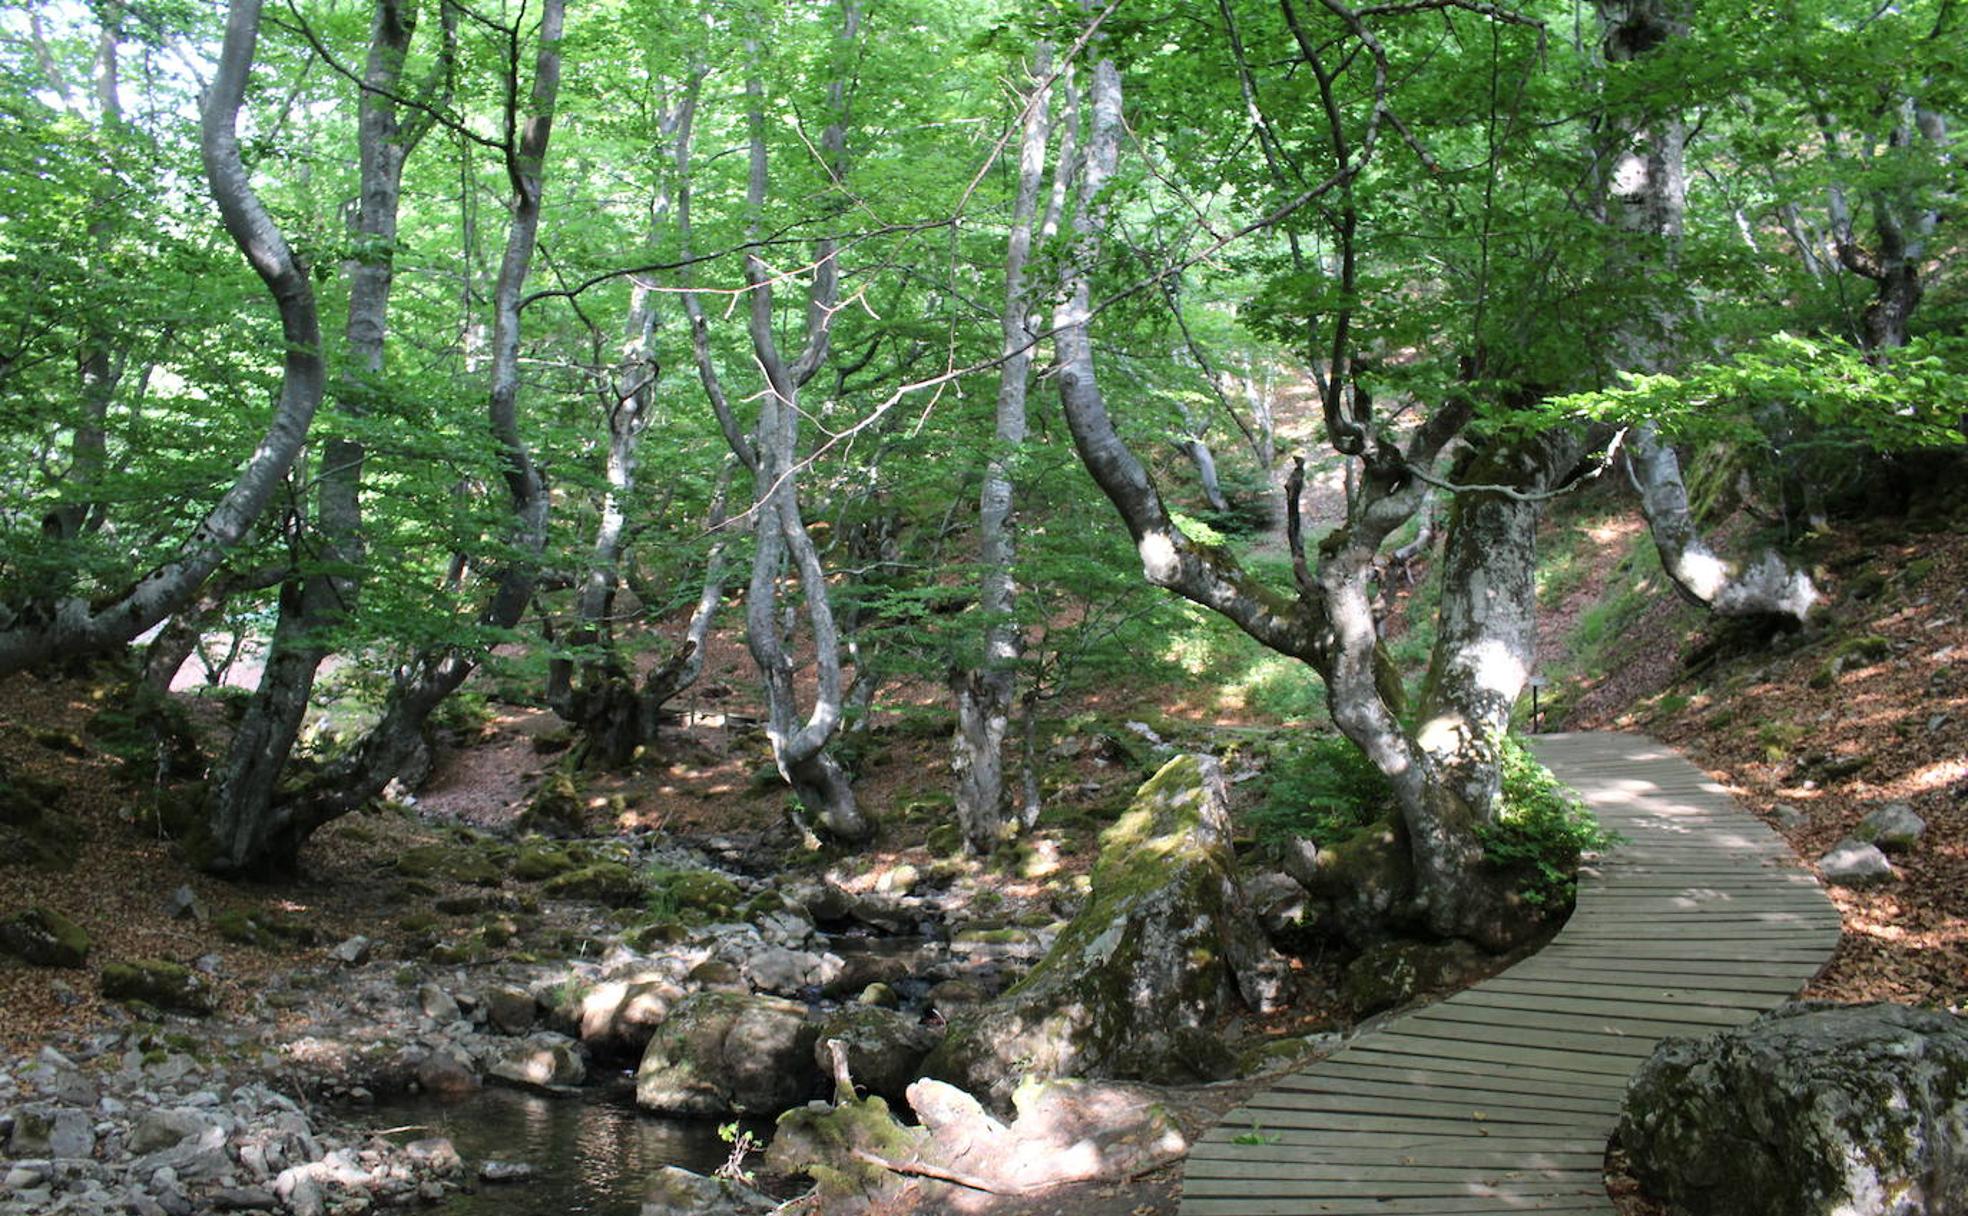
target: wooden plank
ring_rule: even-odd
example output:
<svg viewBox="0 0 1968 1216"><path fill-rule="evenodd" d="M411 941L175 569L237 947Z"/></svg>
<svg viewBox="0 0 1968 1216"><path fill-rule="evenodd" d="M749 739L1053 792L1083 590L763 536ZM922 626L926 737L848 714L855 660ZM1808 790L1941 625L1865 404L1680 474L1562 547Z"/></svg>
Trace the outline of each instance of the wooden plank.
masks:
<svg viewBox="0 0 1968 1216"><path fill-rule="evenodd" d="M1645 929L1632 933L1601 932L1566 939L1554 957L1564 957L1569 953L1616 954L1629 959L1717 958L1721 959L1817 962L1837 946L1840 932L1798 927L1746 933L1732 932L1725 926L1695 926L1681 933Z"/></svg>
<svg viewBox="0 0 1968 1216"><path fill-rule="evenodd" d="M1227 1179L1234 1178L1271 1177L1288 1181L1358 1182L1371 1185L1396 1185L1411 1181L1419 1185L1473 1182L1492 1186L1574 1181L1600 1176L1600 1166L1556 1168L1494 1168L1404 1165L1368 1165L1350 1162L1245 1162L1211 1158L1196 1161L1192 1169L1185 1171L1185 1185L1194 1178Z"/></svg>
<svg viewBox="0 0 1968 1216"><path fill-rule="evenodd" d="M1459 994L1442 1003L1453 1006L1467 1006L1612 1016L1631 1016L1667 1026L1684 1026L1690 1029L1671 1031L1667 1034L1700 1033L1702 1028L1723 1024L1741 1024L1758 1016L1758 1010L1746 1007L1599 999L1589 996L1527 995L1497 990L1486 985Z"/></svg>
<svg viewBox="0 0 1968 1216"><path fill-rule="evenodd" d="M1816 962L1809 958L1682 957L1678 958L1636 956L1621 958L1602 952L1575 951L1561 954L1548 950L1488 981L1565 979L1579 986L1608 984L1645 987L1665 981L1668 986L1738 991L1787 992L1786 984L1801 975L1808 979L1815 972Z"/></svg>
<svg viewBox="0 0 1968 1216"><path fill-rule="evenodd" d="M1493 1049L1509 1054L1475 1056L1507 1063L1518 1060L1603 1072L1624 1072L1635 1066L1633 1062L1650 1055L1656 1040L1650 1037L1580 1031L1533 1030L1514 1026L1461 1021L1417 1014L1389 1033L1399 1039L1415 1039L1426 1052L1464 1056Z"/></svg>
<svg viewBox="0 0 1968 1216"><path fill-rule="evenodd" d="M1482 1135L1472 1132L1321 1132L1313 1129L1260 1127L1253 1129L1247 1121L1240 1126L1220 1125L1223 1131L1236 1133L1220 1139L1213 1135L1191 1151L1199 1151L1209 1143L1215 1156L1241 1160L1303 1160L1335 1155L1357 1160L1380 1161L1394 1166L1406 1162L1456 1165L1459 1161L1441 1159L1438 1154L1477 1151L1522 1165L1538 1154L1559 1152L1603 1157L1606 1146L1603 1138L1591 1141L1562 1140L1548 1131L1515 1135ZM1264 1138L1262 1144L1246 1142L1258 1134Z"/></svg>
<svg viewBox="0 0 1968 1216"><path fill-rule="evenodd" d="M1494 1065L1536 1067L1557 1071L1614 1078L1622 1082L1637 1066L1644 1053L1573 1050L1546 1050L1533 1045L1480 1042L1465 1042L1451 1052L1444 1039L1402 1032L1389 1032L1375 1036L1373 1051L1386 1055Z"/></svg>
<svg viewBox="0 0 1968 1216"><path fill-rule="evenodd" d="M1577 1125L1576 1113L1570 1121L1545 1118L1513 1117L1510 1111L1491 1112L1464 1106L1443 1106L1444 1114L1418 1109L1433 1104L1399 1101L1373 1111L1304 1110L1284 1105L1247 1103L1224 1114L1222 1122L1227 1127L1244 1126L1246 1135L1297 1132L1336 1133L1372 1132L1390 1136L1463 1136L1513 1138L1533 1138L1551 1134L1550 1127L1570 1128Z"/></svg>
<svg viewBox="0 0 1968 1216"><path fill-rule="evenodd" d="M1415 1074L1412 1080L1381 1079L1377 1076L1338 1075L1331 1069L1323 1067L1285 1079L1249 1103L1257 1106L1259 1098L1356 1100L1386 1102L1398 1099L1408 1102L1431 1101L1477 1109L1519 1105L1548 1112L1556 1119L1573 1119L1581 1113L1603 1113L1609 1104L1617 1106L1616 1098L1605 1092L1588 1095L1558 1092L1528 1092L1505 1078L1494 1081L1471 1075Z"/></svg>
<svg viewBox="0 0 1968 1216"><path fill-rule="evenodd" d="M1549 1073L1534 1069L1513 1069L1506 1075L1487 1065L1480 1068L1458 1068L1404 1059L1370 1058L1364 1054L1350 1057L1335 1056L1286 1081L1293 1086L1327 1082L1394 1085L1443 1092L1484 1091L1500 1086L1538 1101L1595 1103L1610 1097L1617 1100L1624 1088L1595 1077L1580 1078L1570 1073Z"/></svg>
<svg viewBox="0 0 1968 1216"><path fill-rule="evenodd" d="M1473 1171L1455 1178L1439 1180L1421 1180L1410 1177L1393 1177L1383 1180L1346 1180L1267 1177L1261 1191L1267 1197L1300 1197L1319 1200L1347 1199L1502 1198L1592 1195L1596 1190L1603 1191L1603 1177L1571 1173L1521 1180L1490 1181ZM1255 1189L1252 1177L1185 1177L1183 1183L1184 1198L1208 1196L1218 1197L1250 1195Z"/></svg>
<svg viewBox="0 0 1968 1216"><path fill-rule="evenodd" d="M1620 925L1610 918L1587 925L1565 935L1560 949L1576 949L1584 946L1673 944L1678 942L1739 943L1794 948L1800 946L1827 947L1835 945L1843 927L1827 923L1731 921L1696 916L1674 921Z"/></svg>
<svg viewBox="0 0 1968 1216"><path fill-rule="evenodd" d="M1698 987L1698 980L1666 978L1657 983L1647 983L1644 976L1629 984L1609 979L1602 983L1587 983L1570 976L1556 979L1536 976L1523 976L1489 981L1487 991L1522 996L1544 995L1602 1000L1628 1000L1678 1004L1690 1008L1708 1007L1749 1009L1760 1012L1772 1008L1802 985L1779 991L1752 991Z"/></svg>
<svg viewBox="0 0 1968 1216"><path fill-rule="evenodd" d="M1348 1063L1397 1069L1410 1068L1478 1076L1493 1082L1507 1076L1514 1080L1521 1076L1544 1082L1559 1082L1571 1085L1576 1090L1608 1090L1624 1092L1625 1076L1564 1066L1559 1067L1523 1060L1520 1053L1505 1052L1507 1068L1499 1067L1499 1060L1474 1056L1450 1056L1431 1051L1415 1052L1407 1042L1383 1041L1384 1036L1378 1035L1350 1049Z"/></svg>
<svg viewBox="0 0 1968 1216"><path fill-rule="evenodd" d="M1669 923L1714 916L1767 920L1773 923L1804 923L1829 929L1842 927L1842 917L1819 895L1768 898L1750 895L1709 894L1696 896L1679 891L1599 900L1588 893L1589 909L1574 916L1588 926L1607 921L1629 920L1650 923Z"/></svg>
<svg viewBox="0 0 1968 1216"><path fill-rule="evenodd" d="M1606 1107L1588 1111L1540 1109L1487 1102L1425 1101L1410 1097L1387 1101L1372 1110L1332 1103L1332 1096L1273 1090L1254 1097L1225 1118L1228 1124L1240 1119L1264 1129L1360 1129L1379 1119L1392 1121L1384 1130L1420 1131L1425 1120L1472 1124L1488 1135L1547 1135L1553 1128L1570 1131L1584 1115L1604 1116Z"/></svg>
<svg viewBox="0 0 1968 1216"><path fill-rule="evenodd" d="M1511 1006L1480 1005L1448 1001L1429 1007L1429 1018L1446 1023L1502 1025L1534 1030L1635 1037L1654 1042L1666 1037L1693 1033L1689 1023L1654 1020L1631 1014L1612 1014Z"/></svg>
<svg viewBox="0 0 1968 1216"><path fill-rule="evenodd" d="M1403 1169L1411 1166L1440 1168L1453 1167L1509 1169L1541 1168L1572 1169L1596 1168L1602 1164L1607 1146L1603 1141L1574 1141L1545 1139L1531 1142L1469 1138L1427 1148L1400 1148L1372 1145L1321 1145L1281 1141L1259 1145L1238 1143L1212 1137L1196 1143L1190 1157L1247 1162L1347 1164L1362 1168Z"/></svg>
<svg viewBox="0 0 1968 1216"><path fill-rule="evenodd" d="M1643 968L1638 962L1625 968L1547 965L1498 977L1490 982L1503 984L1503 990L1548 992L1557 995L1603 995L1607 990L1620 989L1657 992L1678 994L1674 1000L1724 998L1721 1003L1738 1003L1725 998L1740 996L1769 1005L1791 996L1812 973L1805 964L1757 966L1757 970L1734 975L1726 966L1715 966L1718 960L1688 959L1677 963L1655 960ZM1545 986L1533 989L1524 986L1534 984Z"/></svg>

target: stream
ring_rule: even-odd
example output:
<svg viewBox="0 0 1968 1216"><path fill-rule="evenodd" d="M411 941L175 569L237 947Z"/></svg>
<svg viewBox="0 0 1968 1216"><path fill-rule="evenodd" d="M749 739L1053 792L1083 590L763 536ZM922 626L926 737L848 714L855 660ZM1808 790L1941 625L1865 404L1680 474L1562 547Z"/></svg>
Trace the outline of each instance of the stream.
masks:
<svg viewBox="0 0 1968 1216"><path fill-rule="evenodd" d="M485 1161L524 1162L535 1169L531 1179L514 1183L474 1182L475 1190L448 1195L434 1210L446 1216L559 1216L576 1212L598 1216L639 1216L645 1197L645 1177L667 1164L707 1174L725 1161L730 1147L717 1136L718 1121L661 1118L637 1111L631 1081L626 1079L588 1087L579 1097L554 1097L493 1085L456 1100L414 1095L384 1100L365 1110L360 1122L401 1142L434 1135L449 1137L474 1177ZM768 1121L751 1130L761 1136L770 1131Z"/></svg>
<svg viewBox="0 0 1968 1216"><path fill-rule="evenodd" d="M400 1143L433 1136L449 1138L471 1173L473 1190L449 1195L434 1209L443 1216L639 1216L648 1194L647 1178L666 1164L709 1175L727 1160L731 1146L718 1136L719 1120L662 1117L640 1111L635 1102L634 1068L600 1066L580 1093L557 1097L494 1084L452 1099L427 1094L389 1097L350 1114L357 1123ZM950 944L930 937L862 933L828 935L824 943L857 978L850 991L878 979L894 988L906 1013L921 1013L937 980L956 980L979 995L993 994L1029 963L1030 945L966 943L953 959ZM478 1169L488 1161L524 1163L535 1171L524 1182L496 1183L478 1179ZM744 1125L761 1143L771 1136L772 1118L748 1119ZM838 1005L838 998L822 1000L817 988L806 994L816 1017ZM761 1158L755 1154L746 1164L756 1169Z"/></svg>

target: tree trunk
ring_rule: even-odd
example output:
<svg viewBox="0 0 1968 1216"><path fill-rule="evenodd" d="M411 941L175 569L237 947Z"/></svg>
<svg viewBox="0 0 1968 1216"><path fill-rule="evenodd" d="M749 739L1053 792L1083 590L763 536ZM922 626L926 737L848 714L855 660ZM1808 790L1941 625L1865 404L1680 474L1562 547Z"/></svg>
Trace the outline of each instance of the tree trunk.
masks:
<svg viewBox="0 0 1968 1216"><path fill-rule="evenodd" d="M611 769L629 763L639 748L654 740L660 705L693 680L702 662L691 663L702 641L689 642L639 690L632 669L618 651L613 622L628 529L628 506L635 491L639 443L654 417L660 364L652 350L658 319L653 283L634 277L621 352L612 379L606 413L608 436L604 491L588 565L576 602L577 622L569 640L575 656L555 659L549 669L548 702L590 740L589 754ZM653 230L670 224L676 176L687 169L670 147L658 173L650 212ZM658 116L658 127L666 139L676 140L692 120L699 84L694 74L683 85L674 107ZM713 515L722 516L722 484ZM712 557L712 571L721 569L716 555Z"/></svg>
<svg viewBox="0 0 1968 1216"><path fill-rule="evenodd" d="M240 151L237 125L259 33L261 0L235 0L228 12L225 32L201 119L201 146L206 176L226 230L275 300L282 324L284 358L280 391L267 429L233 483L169 561L101 603L71 597L0 613L0 675L38 663L122 646L188 603L269 504L301 449L325 385L320 332L310 278L252 188Z"/></svg>
<svg viewBox="0 0 1968 1216"><path fill-rule="evenodd" d="M66 477L69 501L53 513L54 534L64 541L71 541L101 522L99 507L91 498L108 466L107 416L120 380L126 352L118 351L107 313L88 317L78 358L78 392L82 412L71 440L72 461ZM95 77L96 116L109 144L122 125L119 84L120 3L102 5ZM87 231L99 264L91 269L106 275L111 248L117 205L115 191L118 180L115 166L107 155L91 201L94 214Z"/></svg>
<svg viewBox="0 0 1968 1216"><path fill-rule="evenodd" d="M1722 617L1762 617L1802 623L1821 597L1807 571L1793 567L1776 552L1765 549L1745 562L1726 559L1711 551L1694 520L1674 448L1661 441L1650 425L1641 425L1628 436L1626 460L1664 570L1682 596Z"/></svg>
<svg viewBox="0 0 1968 1216"><path fill-rule="evenodd" d="M753 472L756 546L747 596L747 644L762 677L767 703L767 731L778 770L822 830L845 843L871 838L875 825L857 805L843 768L825 751L841 725L846 707L840 630L833 611L825 566L803 520L798 499L800 391L827 361L839 299L839 270L832 238L815 243L802 350L788 363L774 333L774 275L759 257L747 254L744 265L750 300L748 334L763 380L757 423L749 440L742 435L709 355L707 326L693 292L684 292L701 378L734 455ZM859 41L861 13L856 0L843 0L837 71L828 86L830 121L819 141L820 160L837 180L845 167L847 54ZM795 618L781 622L780 580L788 563L797 578L813 643L817 685L812 709L801 718L785 636ZM766 199L768 172L763 88L755 72L746 82L749 167L747 198L756 238ZM679 218L687 233L687 190Z"/></svg>
<svg viewBox="0 0 1968 1216"><path fill-rule="evenodd" d="M967 846L985 854L1002 842L1014 820L1008 817L1004 774L1005 742L1023 642L1015 615L1013 506L1015 489L1011 473L1026 436L1029 373L1036 336L1031 325L1031 292L1025 279L1050 135L1052 46L1042 41L1037 47L1031 72L1036 87L1026 101L1017 182L1007 243L1005 308L1001 327L1002 361L996 406L995 439L979 499L980 610L986 623L982 666L951 673L957 721L952 743L956 814Z"/></svg>
<svg viewBox="0 0 1968 1216"><path fill-rule="evenodd" d="M511 548L517 552L498 572L479 623L495 630L517 625L531 597L546 533L548 496L518 425L520 302L537 242L544 167L558 90L565 0L546 0L542 6L528 116L516 121L517 139L504 150L513 198L505 252L494 288L488 425L503 458L513 520ZM469 676L478 662L474 653L454 648L426 650L397 672L379 723L303 791L273 804L257 817L240 817L230 837L220 837L216 869L238 873L264 873L291 869L305 840L322 825L367 803L429 754L423 728L434 709Z"/></svg>
<svg viewBox="0 0 1968 1216"><path fill-rule="evenodd" d="M255 694L236 730L216 784L211 819L219 870L250 868L263 846L254 825L266 819L307 712L317 672L329 653L326 635L351 617L359 594L363 546L361 536L361 469L367 453L361 442L337 435L324 446L316 487L316 518L312 527L300 512L291 519L296 570L282 588L268 658ZM335 403L344 417L361 418L383 372L402 176L407 158L429 126L427 118L401 126L396 101L417 18L414 1L377 0L358 116L360 192L351 232L356 254L345 266L350 288L345 333L351 369L336 386ZM450 46L450 13L446 8L446 60Z"/></svg>
<svg viewBox="0 0 1968 1216"><path fill-rule="evenodd" d="M1207 418L1199 424L1186 407L1180 407L1184 436L1177 444L1197 470L1198 481L1208 508L1222 516L1230 511L1230 506L1222 491L1214 454L1205 437L1208 427Z"/></svg>
<svg viewBox="0 0 1968 1216"><path fill-rule="evenodd" d="M1745 562L1724 561L1709 548L1692 516L1678 458L1649 423L1634 427L1627 441L1627 462L1664 569L1681 594L1723 616L1770 617L1801 622L1819 597L1808 576L1768 549ZM1625 275L1639 282L1673 265L1684 226L1687 185L1685 166L1686 125L1676 112L1617 116L1612 128L1621 140L1605 186L1608 221L1620 236L1618 254ZM1605 53L1610 63L1642 58L1688 35L1685 15L1672 0L1601 0ZM1630 370L1660 374L1677 362L1675 346L1683 318L1658 305L1649 316L1631 321L1618 339Z"/></svg>
<svg viewBox="0 0 1968 1216"><path fill-rule="evenodd" d="M1495 871L1483 864L1480 831L1494 822L1501 786L1499 749L1536 658L1536 532L1541 496L1556 488L1589 448L1587 436L1575 431L1556 431L1503 446L1467 463L1462 479L1477 483L1508 482L1515 493L1466 488L1454 497L1444 548L1436 642L1416 716L1415 745L1431 778L1426 796L1433 810L1423 821L1432 838L1418 841L1414 853L1424 889L1432 894L1431 916L1456 922L1459 934L1493 947L1506 946L1526 919Z"/></svg>

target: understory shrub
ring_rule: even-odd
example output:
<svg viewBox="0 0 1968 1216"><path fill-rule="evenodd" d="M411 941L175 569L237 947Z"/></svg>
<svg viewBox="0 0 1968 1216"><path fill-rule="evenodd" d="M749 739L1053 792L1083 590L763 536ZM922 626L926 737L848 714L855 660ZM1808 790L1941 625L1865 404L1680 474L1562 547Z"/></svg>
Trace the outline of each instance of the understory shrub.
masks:
<svg viewBox="0 0 1968 1216"><path fill-rule="evenodd" d="M1311 735L1273 759L1267 770L1262 801L1245 818L1259 843L1274 848L1294 839L1308 839L1324 848L1339 844L1359 828L1388 816L1394 808L1393 791L1384 775L1344 736L1335 733Z"/></svg>
<svg viewBox="0 0 1968 1216"><path fill-rule="evenodd" d="M1614 840L1583 805L1538 761L1520 737L1512 733L1501 740L1502 799L1497 821L1479 830L1487 858L1491 863L1521 871L1520 892L1525 901L1542 910L1569 906L1576 894L1576 867L1582 852L1606 848Z"/></svg>
<svg viewBox="0 0 1968 1216"><path fill-rule="evenodd" d="M1489 862L1521 874L1519 890L1525 901L1542 910L1568 906L1575 894L1575 871L1581 852L1603 849L1614 841L1587 809L1537 760L1519 736L1507 735L1500 742L1502 793L1497 821L1479 831ZM1274 849L1293 839L1309 840L1323 848L1337 846L1358 829L1396 815L1393 791L1384 775L1348 740L1337 734L1314 735L1273 760L1267 772L1262 801L1244 817L1260 845Z"/></svg>

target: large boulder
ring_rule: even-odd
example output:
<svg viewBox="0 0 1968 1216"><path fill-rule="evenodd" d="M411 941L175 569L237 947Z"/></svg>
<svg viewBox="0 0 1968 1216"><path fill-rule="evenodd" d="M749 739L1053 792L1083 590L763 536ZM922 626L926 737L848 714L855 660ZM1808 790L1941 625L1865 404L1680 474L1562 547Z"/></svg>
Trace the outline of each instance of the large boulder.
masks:
<svg viewBox="0 0 1968 1216"><path fill-rule="evenodd" d="M924 1064L928 1075L949 1080L1001 1109L1024 1077L1098 1076L1178 1083L1232 1076L1236 1064L1212 1030L1219 1018L1239 1005L1263 1009L1277 1000L1278 971L1238 884L1220 765L1208 756L1182 755L1168 762L1136 795L1128 811L1104 833L1087 903L1027 976L996 1001L956 1016L944 1041Z"/></svg>
<svg viewBox="0 0 1968 1216"><path fill-rule="evenodd" d="M1895 1216L1968 1212L1968 1021L1940 1012L1887 1004L1841 1006L1814 1003L1787 1005L1745 1026L1704 1039L1668 1039L1634 1077L1628 1091L1619 1134L1638 1178L1653 1194L1697 1216Z"/></svg>
<svg viewBox="0 0 1968 1216"><path fill-rule="evenodd" d="M820 1209L832 1216L879 1212L956 1210L948 1180L960 1180L964 1191L1020 1196L1058 1185L1131 1178L1181 1157L1190 1147L1181 1120L1163 1092L1137 1086L1064 1079L1023 1083L1012 1096L1015 1119L1002 1123L972 1096L943 1082L925 1079L908 1086L906 1098L918 1121L913 1127L899 1123L881 1096L847 1100L833 1106L816 1102L780 1117L763 1162L768 1172L809 1174L815 1181Z"/></svg>
<svg viewBox="0 0 1968 1216"><path fill-rule="evenodd" d="M607 980L581 994L575 1014L580 1038L593 1052L640 1057L657 1027L684 994L681 988L665 979Z"/></svg>
<svg viewBox="0 0 1968 1216"><path fill-rule="evenodd" d="M852 1078L866 1091L900 1102L908 1086L921 1076L921 1063L941 1038L938 1030L924 1025L915 1017L871 1004L852 1004L830 1013L819 1025L815 1050L815 1065L824 1073L832 1070L829 1042L841 1043Z"/></svg>
<svg viewBox="0 0 1968 1216"><path fill-rule="evenodd" d="M735 992L698 992L678 1003L651 1037L637 1072L636 1101L641 1108L663 1114L699 1116L776 1113L807 1099L819 1081L812 1054L818 1027L807 1019L805 1006L795 1002Z"/></svg>

